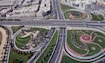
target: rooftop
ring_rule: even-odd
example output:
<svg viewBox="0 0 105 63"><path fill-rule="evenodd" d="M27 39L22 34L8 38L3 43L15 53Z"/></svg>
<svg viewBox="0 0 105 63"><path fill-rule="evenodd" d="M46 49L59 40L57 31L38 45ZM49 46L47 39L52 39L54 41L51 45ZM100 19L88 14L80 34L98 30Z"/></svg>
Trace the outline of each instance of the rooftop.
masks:
<svg viewBox="0 0 105 63"><path fill-rule="evenodd" d="M2 6L13 5L15 1L16 0L0 0L0 6Z"/></svg>

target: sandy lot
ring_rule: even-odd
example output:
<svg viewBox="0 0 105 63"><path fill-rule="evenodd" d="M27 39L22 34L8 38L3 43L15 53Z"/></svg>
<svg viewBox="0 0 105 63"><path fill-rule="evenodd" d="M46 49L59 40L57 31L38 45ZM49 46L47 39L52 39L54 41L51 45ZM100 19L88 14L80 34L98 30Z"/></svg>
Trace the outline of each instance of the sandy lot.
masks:
<svg viewBox="0 0 105 63"><path fill-rule="evenodd" d="M0 33L2 34L0 34L2 38L0 42L1 42L0 45L0 60L2 60L3 59L5 54L4 55L5 51L4 47L5 47L7 43L7 39L8 35L7 36L6 30L0 27ZM0 63L1 63L1 62L0 61Z"/></svg>

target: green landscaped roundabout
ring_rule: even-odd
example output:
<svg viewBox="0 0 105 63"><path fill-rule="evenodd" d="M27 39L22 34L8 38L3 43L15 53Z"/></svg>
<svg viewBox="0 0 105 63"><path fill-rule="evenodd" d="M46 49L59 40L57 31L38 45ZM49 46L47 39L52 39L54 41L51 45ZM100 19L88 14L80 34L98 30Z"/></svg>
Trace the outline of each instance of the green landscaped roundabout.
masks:
<svg viewBox="0 0 105 63"><path fill-rule="evenodd" d="M42 48L39 46L43 46L39 44L45 43L44 42L44 39L48 32L49 32L49 28L45 27L41 28L43 27L24 27L19 29L14 33L13 38L14 38L12 46L10 51L9 62L7 63L27 63L30 58L35 54L37 54L35 53L39 50L36 50ZM28 47L29 46L31 47Z"/></svg>
<svg viewBox="0 0 105 63"><path fill-rule="evenodd" d="M67 33L67 42L65 44L65 48L69 55L78 60L87 61L93 61L100 58L101 57L105 55L105 54L103 54L105 51L105 33L103 31L95 29L89 28L88 29L86 28L87 29L83 28L84 29L77 28L79 29L75 28L74 29L68 30Z"/></svg>
<svg viewBox="0 0 105 63"><path fill-rule="evenodd" d="M14 39L15 37L14 42L14 44L15 48L21 51L28 51L37 50L40 46L41 48L41 44L43 44L45 37L49 30L45 28L46 29L42 28L37 28L33 27L32 29L32 27L28 28L24 28L26 27L23 28L19 30L14 34Z"/></svg>
<svg viewBox="0 0 105 63"><path fill-rule="evenodd" d="M69 10L68 10L64 12L65 19L74 20L78 20L85 19L87 16L88 15L84 12L83 12L73 9Z"/></svg>

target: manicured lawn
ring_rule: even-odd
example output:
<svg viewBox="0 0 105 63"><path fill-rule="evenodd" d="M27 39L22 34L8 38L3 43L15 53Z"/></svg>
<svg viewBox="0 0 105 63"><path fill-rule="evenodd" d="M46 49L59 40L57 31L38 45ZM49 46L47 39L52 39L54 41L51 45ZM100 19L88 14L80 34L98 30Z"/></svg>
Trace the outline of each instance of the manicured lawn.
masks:
<svg viewBox="0 0 105 63"><path fill-rule="evenodd" d="M76 35L76 40L79 45L83 46L84 45L80 40L80 36L82 35Z"/></svg>
<svg viewBox="0 0 105 63"><path fill-rule="evenodd" d="M17 43L15 43L18 48L20 48L24 46L26 44L22 44L17 41L15 42Z"/></svg>
<svg viewBox="0 0 105 63"><path fill-rule="evenodd" d="M13 26L11 27L13 32L14 33L23 27L25 26Z"/></svg>
<svg viewBox="0 0 105 63"><path fill-rule="evenodd" d="M95 33L93 33L92 37L94 37L98 35L99 37L96 37L96 39L93 41L103 47L102 48L105 48L105 39L104 38L105 38L105 35L102 33L96 31ZM102 40L102 42L99 42L99 40ZM101 37L100 36L101 36ZM103 37L103 38L102 38Z"/></svg>
<svg viewBox="0 0 105 63"><path fill-rule="evenodd" d="M85 54L86 52L86 51L78 48L74 46L74 45L71 40L71 30L68 30L67 33L67 42L70 48L76 52L80 54Z"/></svg>
<svg viewBox="0 0 105 63"><path fill-rule="evenodd" d="M89 35L93 32L93 31L94 30L80 30Z"/></svg>
<svg viewBox="0 0 105 63"><path fill-rule="evenodd" d="M25 37L23 38L19 36L16 36L16 45L19 49L20 48L24 46L28 43L31 38L30 36Z"/></svg>
<svg viewBox="0 0 105 63"><path fill-rule="evenodd" d="M73 59L65 55L62 57L61 63L92 63L90 62L81 62Z"/></svg>
<svg viewBox="0 0 105 63"><path fill-rule="evenodd" d="M71 7L61 4L61 9L63 12L70 9L74 9L75 8Z"/></svg>
<svg viewBox="0 0 105 63"><path fill-rule="evenodd" d="M87 55L85 56L92 56L100 52L101 50L101 46L104 50L105 46L105 38L104 40L105 36L103 33L97 31L89 30L81 30L81 31L85 33L82 34L86 34L90 35L93 31L94 33L92 35L92 40L93 38L93 37L97 36L94 41L91 41L94 43L85 43L87 46L89 51ZM70 48L76 52L82 54L84 53L82 52L86 53L86 51L80 49L73 45L73 43L71 41L71 36L70 36L72 32L72 30L68 30L67 33L67 42ZM73 32L75 32L76 36L77 37L75 37L78 44L80 45L84 45L80 40L81 32L79 36L79 33L80 32L77 33L76 31L80 31L79 30L73 30ZM103 37L103 38L102 39L102 37Z"/></svg>
<svg viewBox="0 0 105 63"><path fill-rule="evenodd" d="M9 60L9 63L27 63L28 60L32 57L34 53L19 53L15 51L11 48Z"/></svg>
<svg viewBox="0 0 105 63"><path fill-rule="evenodd" d="M83 33L79 30L73 30L72 33L82 35Z"/></svg>
<svg viewBox="0 0 105 63"><path fill-rule="evenodd" d="M104 38L98 37L93 41L98 44L103 48L105 48L105 38L104 40L105 36ZM100 39L102 42L99 42Z"/></svg>
<svg viewBox="0 0 105 63"><path fill-rule="evenodd" d="M97 35L105 37L105 34L99 32L95 32Z"/></svg>
<svg viewBox="0 0 105 63"><path fill-rule="evenodd" d="M100 21L104 20L103 16L101 15L96 15L91 13L92 17L92 20L96 21Z"/></svg>
<svg viewBox="0 0 105 63"><path fill-rule="evenodd" d="M101 49L98 45L92 44L86 44L88 45L89 53L85 56L91 56L100 52L101 50ZM92 48L93 46L95 49L94 51Z"/></svg>
<svg viewBox="0 0 105 63"><path fill-rule="evenodd" d="M47 63L49 59L50 58L54 48L57 40L58 35L58 31L56 31L51 41L48 46L44 51L41 56L40 56L36 62L37 63L41 63L44 62L42 63Z"/></svg>

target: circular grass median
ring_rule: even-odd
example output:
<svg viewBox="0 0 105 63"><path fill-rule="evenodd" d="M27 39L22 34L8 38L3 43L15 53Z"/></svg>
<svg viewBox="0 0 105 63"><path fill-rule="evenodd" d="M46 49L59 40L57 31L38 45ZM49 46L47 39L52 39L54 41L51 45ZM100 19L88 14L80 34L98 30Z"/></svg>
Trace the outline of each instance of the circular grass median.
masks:
<svg viewBox="0 0 105 63"><path fill-rule="evenodd" d="M79 11L75 11L72 10L68 11L67 11L64 13L65 19L71 19L76 20L74 19L78 20L76 19L82 19L86 18L86 14Z"/></svg>
<svg viewBox="0 0 105 63"><path fill-rule="evenodd" d="M89 52L88 53L86 56L91 56L100 52L101 50L100 46L99 46L96 44L87 44Z"/></svg>

